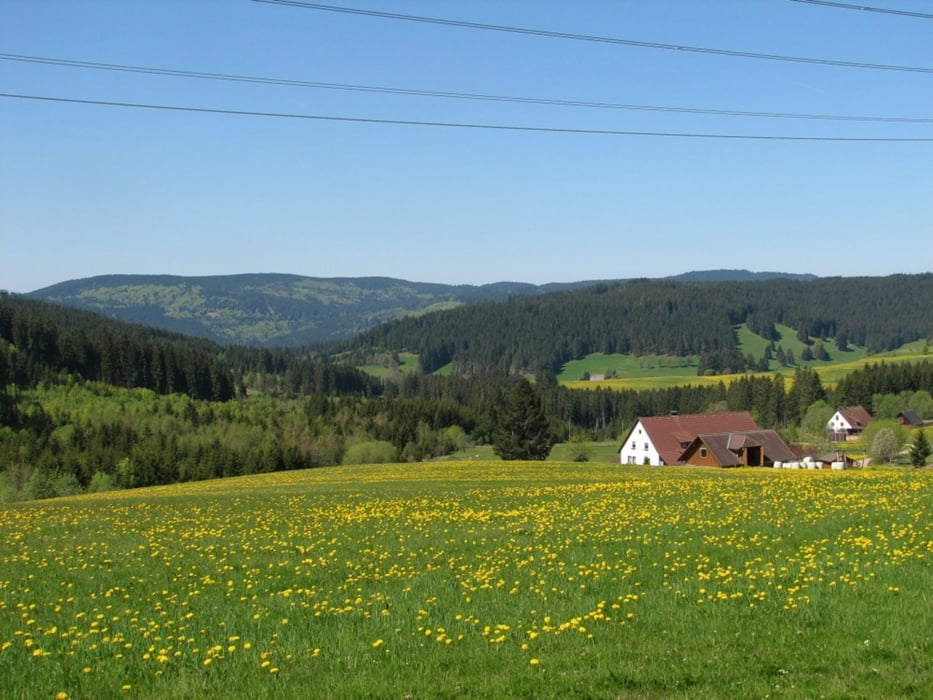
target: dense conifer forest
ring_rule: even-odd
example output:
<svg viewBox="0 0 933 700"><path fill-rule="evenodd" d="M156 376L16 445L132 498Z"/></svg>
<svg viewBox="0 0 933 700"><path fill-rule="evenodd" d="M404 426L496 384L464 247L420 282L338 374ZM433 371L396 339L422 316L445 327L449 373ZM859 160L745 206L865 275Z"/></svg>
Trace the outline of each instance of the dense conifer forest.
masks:
<svg viewBox="0 0 933 700"><path fill-rule="evenodd" d="M823 386L814 370L799 366L791 383L769 374L748 375L735 382L644 391L570 390L557 384L553 370L557 358L594 349L587 337L609 343L606 349L656 351L671 343L683 351L730 346L732 322L754 323L765 338L769 323L806 323L818 335L877 343L878 348L924 335L925 309L898 312L893 299L931 298L929 275L861 282L850 296L868 317L878 316L878 329L841 310L842 298L820 313L802 302L813 282L752 283L751 287L715 284L633 283L634 296L610 286L471 308L392 324L356 340L355 347L396 338L403 347L474 348L465 329L473 328L477 347L490 354L447 377L418 372L382 381L319 353L226 346L11 295L0 295L0 501L346 463L425 460L493 441L503 405L520 377L512 364L532 365L546 355L551 359L536 371L534 388L555 440L615 440L639 416L719 410L749 410L763 427L780 428L790 439L818 436L824 416L834 406L860 404L890 413L909 407L933 419L933 362L869 365L846 376L833 390ZM622 333L614 342L598 324L621 310L645 313L643 320L660 338L635 330L640 322L613 323ZM794 303L769 296L786 287ZM457 353L442 350L427 367ZM871 288L884 290L883 299L871 300ZM694 325L687 321L694 314L709 322ZM512 360L493 361L497 350ZM589 327L579 342L572 334ZM498 346L484 339L500 334ZM414 329L406 342L401 331Z"/></svg>
<svg viewBox="0 0 933 700"><path fill-rule="evenodd" d="M486 302L384 324L349 340L326 347L352 352L409 350L419 355L424 372L432 372L452 362L454 372L469 374L481 369L502 372L557 372L564 363L594 353L673 356L731 354L738 350L733 327L746 322L751 330L767 339L774 339L776 323L789 326L811 337L862 346L872 353L892 349L932 333L929 302L933 297L933 273L872 278L823 278L810 281L779 279L751 282L682 282L659 280L639 280L617 285L600 284L587 289L537 296L515 297L504 303ZM734 369L746 369L743 357L729 365Z"/></svg>

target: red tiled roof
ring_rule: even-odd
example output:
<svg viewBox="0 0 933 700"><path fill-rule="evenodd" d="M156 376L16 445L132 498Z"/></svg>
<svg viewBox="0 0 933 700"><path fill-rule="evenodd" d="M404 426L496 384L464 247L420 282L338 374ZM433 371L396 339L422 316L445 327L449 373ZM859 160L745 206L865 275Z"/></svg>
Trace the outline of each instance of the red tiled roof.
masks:
<svg viewBox="0 0 933 700"><path fill-rule="evenodd" d="M639 422L663 460L668 465L677 464L684 450L681 443L691 441L701 434L723 433L760 430L749 412L743 412L674 415L640 418ZM690 440L683 440L687 436Z"/></svg>

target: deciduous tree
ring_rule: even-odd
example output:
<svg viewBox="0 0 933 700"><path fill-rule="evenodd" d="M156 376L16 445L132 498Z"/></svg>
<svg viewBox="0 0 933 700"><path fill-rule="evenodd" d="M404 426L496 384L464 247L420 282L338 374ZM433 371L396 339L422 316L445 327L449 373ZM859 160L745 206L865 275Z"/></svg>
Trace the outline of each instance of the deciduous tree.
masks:
<svg viewBox="0 0 933 700"><path fill-rule="evenodd" d="M898 442L894 432L891 428L882 428L875 436L871 444L871 456L873 461L884 463L888 463L892 462L898 451Z"/></svg>

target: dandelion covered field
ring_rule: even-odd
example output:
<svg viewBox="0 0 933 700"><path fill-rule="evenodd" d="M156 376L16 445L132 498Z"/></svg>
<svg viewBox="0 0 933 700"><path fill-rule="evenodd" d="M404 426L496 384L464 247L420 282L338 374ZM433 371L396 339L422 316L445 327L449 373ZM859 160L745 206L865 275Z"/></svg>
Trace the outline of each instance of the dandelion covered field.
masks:
<svg viewBox="0 0 933 700"><path fill-rule="evenodd" d="M3 698L400 697L933 697L933 471L797 472L762 470L721 471L498 461L367 466L281 473L5 506L0 513L0 675Z"/></svg>

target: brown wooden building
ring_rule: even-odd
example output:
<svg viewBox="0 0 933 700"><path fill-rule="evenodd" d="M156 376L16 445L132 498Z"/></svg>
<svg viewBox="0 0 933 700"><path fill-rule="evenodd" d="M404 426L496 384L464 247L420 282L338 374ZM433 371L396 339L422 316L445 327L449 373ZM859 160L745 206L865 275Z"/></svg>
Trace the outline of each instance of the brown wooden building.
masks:
<svg viewBox="0 0 933 700"><path fill-rule="evenodd" d="M680 463L696 466L721 467L756 466L772 466L775 461L790 461L798 458L778 433L773 430L749 430L719 433L699 434L682 453Z"/></svg>

